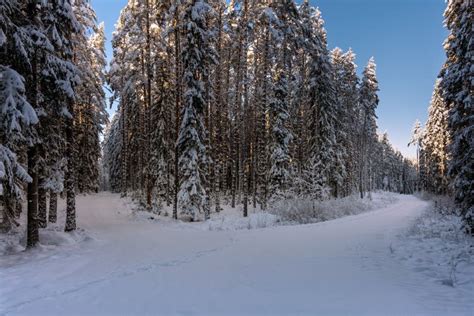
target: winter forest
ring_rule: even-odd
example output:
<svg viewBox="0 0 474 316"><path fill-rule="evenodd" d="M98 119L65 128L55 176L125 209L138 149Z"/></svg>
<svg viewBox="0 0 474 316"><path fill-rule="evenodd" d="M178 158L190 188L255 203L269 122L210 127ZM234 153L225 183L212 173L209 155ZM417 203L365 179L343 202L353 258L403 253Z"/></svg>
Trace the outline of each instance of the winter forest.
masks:
<svg viewBox="0 0 474 316"><path fill-rule="evenodd" d="M90 0L0 0L0 314L54 315L107 314L316 314L447 314L466 315L474 311L474 243L474 110L472 103L474 76L473 4L471 0L447 0L443 23L449 35L442 44L447 56L434 85L426 123L416 122L408 144L416 149L416 158L406 157L390 143L391 135L378 129L379 86L375 56L356 66L356 51L329 47L323 16L316 1L272 0L130 0L121 10L112 38L108 38ZM351 293L345 310L332 298L310 305L311 297L344 291L379 274L385 277L373 286L387 296L374 304L362 293ZM422 284L414 297L399 283L408 274L409 282ZM143 294L121 293L130 303L111 304L120 289ZM426 295L454 302L420 304ZM112 42L113 56L106 56L106 41ZM329 290L317 287L318 282L332 284ZM272 283L279 295L265 291ZM235 301L253 294L242 306ZM50 306L47 299L66 300ZM293 293L288 301L282 300L284 292ZM395 294L403 304L388 300ZM312 259L311 254L325 258L323 262ZM323 274L334 269L343 275ZM112 106L118 110L111 116L107 112ZM55 276L62 268L68 276ZM42 264L45 274L36 276ZM345 233L349 241L339 241ZM212 296L221 303L214 306ZM90 300L101 293L102 299ZM306 278L315 282L307 286Z"/></svg>

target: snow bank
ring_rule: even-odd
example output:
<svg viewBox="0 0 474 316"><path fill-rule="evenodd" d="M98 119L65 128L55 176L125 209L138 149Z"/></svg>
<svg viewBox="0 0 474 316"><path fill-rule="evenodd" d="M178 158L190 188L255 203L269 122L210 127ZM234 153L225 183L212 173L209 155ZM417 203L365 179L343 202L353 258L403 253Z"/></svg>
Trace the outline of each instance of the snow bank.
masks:
<svg viewBox="0 0 474 316"><path fill-rule="evenodd" d="M350 215L356 215L365 212L381 208L394 203L399 199L400 194L380 191L372 194L372 199L365 198L363 199L355 195L339 199L333 199L325 201L315 201L307 199L296 198L283 201L273 207L270 212L274 214L280 218L282 222L288 223L303 224L322 222Z"/></svg>
<svg viewBox="0 0 474 316"><path fill-rule="evenodd" d="M427 277L435 282L446 286L459 288L472 294L474 298L474 239L463 232L463 220L457 215L449 211L451 209L446 198L436 198L433 203L415 223L392 247L393 252L398 259L415 271L423 273Z"/></svg>

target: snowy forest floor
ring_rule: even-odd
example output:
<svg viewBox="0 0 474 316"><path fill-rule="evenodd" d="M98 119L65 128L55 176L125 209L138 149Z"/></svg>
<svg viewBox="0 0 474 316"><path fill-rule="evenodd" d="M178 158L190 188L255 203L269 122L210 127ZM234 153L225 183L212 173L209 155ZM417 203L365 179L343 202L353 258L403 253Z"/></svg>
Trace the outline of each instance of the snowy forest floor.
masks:
<svg viewBox="0 0 474 316"><path fill-rule="evenodd" d="M94 196L80 196L77 201L79 230L71 234L62 233L63 219L40 233L42 245L37 249L25 252L10 242L17 235L0 235L0 246L10 254L0 254L0 315L39 315L204 314L318 314L397 315L406 314L429 315L472 315L474 311L474 240L459 233L457 217L433 213L431 203L411 196L375 194L374 201L366 205L372 211L333 220L325 215L325 222L305 225L286 225L275 215L260 212L251 214L248 219L241 218L240 211L227 209L207 222L186 223L149 213L133 211L134 205L114 194L102 193Z"/></svg>

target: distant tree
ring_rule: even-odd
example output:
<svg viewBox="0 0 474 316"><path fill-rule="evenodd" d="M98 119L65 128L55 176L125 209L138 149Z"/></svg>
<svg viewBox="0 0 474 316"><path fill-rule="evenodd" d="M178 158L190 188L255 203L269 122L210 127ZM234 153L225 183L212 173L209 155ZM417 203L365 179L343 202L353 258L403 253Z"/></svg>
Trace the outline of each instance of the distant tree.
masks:
<svg viewBox="0 0 474 316"><path fill-rule="evenodd" d="M420 174L420 152L423 148L423 141L424 129L423 129L419 120L416 120L413 127L412 131L412 135L409 144L408 142L408 146L413 145L415 146L416 150L417 167L418 177L418 189L424 188L422 184L423 180L425 179L421 179Z"/></svg>
<svg viewBox="0 0 474 316"><path fill-rule="evenodd" d="M76 90L76 112L74 124L78 150L76 161L76 177L77 179L76 188L80 193L97 192L98 190L100 147L100 142L99 138L102 131L102 127L107 121L107 114L105 110L105 94L103 87L105 80L104 72L106 63L105 54L105 36L103 23L97 27L95 13L88 3L76 2L75 8L76 14L83 29L81 36L77 36L76 43L74 50L76 58L75 62L80 72L81 83ZM91 34L88 38L86 34Z"/></svg>

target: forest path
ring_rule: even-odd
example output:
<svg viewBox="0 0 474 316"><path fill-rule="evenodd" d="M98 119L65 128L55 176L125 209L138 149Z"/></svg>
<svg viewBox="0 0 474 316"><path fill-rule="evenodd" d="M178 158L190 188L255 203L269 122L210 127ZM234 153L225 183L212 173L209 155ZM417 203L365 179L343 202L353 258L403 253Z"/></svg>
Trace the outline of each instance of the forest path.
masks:
<svg viewBox="0 0 474 316"><path fill-rule="evenodd" d="M43 254L42 249L26 254L35 260L12 262L16 258L0 261L0 315L87 315L200 314L204 315L243 314L307 314L332 315L336 314L403 315L469 314L469 307L458 303L455 291L426 279L422 275L401 264L393 256L391 244L429 204L412 196L401 196L399 201L392 205L375 211L317 224L234 231L207 231L204 223L189 224L166 222L133 215L129 207L116 195L105 193L93 196L78 197L78 224L93 237L74 245Z"/></svg>

